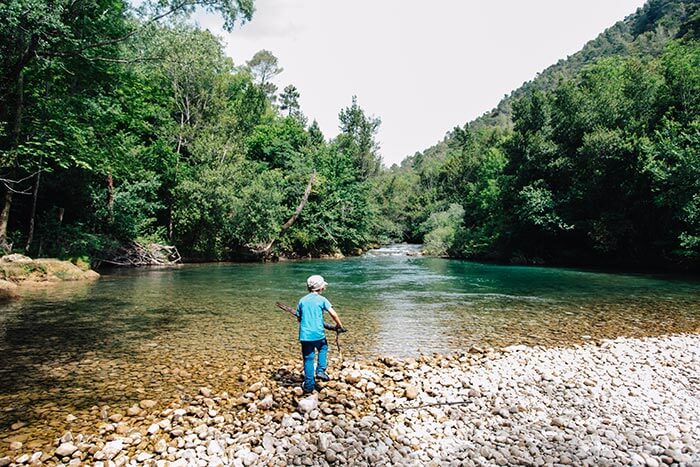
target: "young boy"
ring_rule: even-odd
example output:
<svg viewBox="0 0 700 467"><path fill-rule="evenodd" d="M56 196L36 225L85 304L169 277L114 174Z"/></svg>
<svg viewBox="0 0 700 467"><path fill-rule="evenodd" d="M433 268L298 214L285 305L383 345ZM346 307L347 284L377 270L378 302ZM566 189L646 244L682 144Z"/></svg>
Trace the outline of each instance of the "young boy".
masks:
<svg viewBox="0 0 700 467"><path fill-rule="evenodd" d="M305 377L303 389L306 394L311 392L316 388L315 378L325 381L331 380L326 373L328 344L325 336L323 312L327 311L339 329L343 328L339 317L328 300L321 295L325 290L327 284L321 275L312 275L307 280L307 288L309 293L301 299L298 304L296 314L300 324L299 329L299 335L304 363L304 373ZM316 368L314 368L315 353L318 352L318 362Z"/></svg>

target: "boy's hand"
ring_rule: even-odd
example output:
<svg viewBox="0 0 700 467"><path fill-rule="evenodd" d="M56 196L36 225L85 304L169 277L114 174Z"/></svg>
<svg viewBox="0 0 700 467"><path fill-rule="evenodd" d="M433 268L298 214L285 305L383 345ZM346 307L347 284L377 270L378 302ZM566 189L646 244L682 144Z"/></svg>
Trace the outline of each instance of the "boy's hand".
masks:
<svg viewBox="0 0 700 467"><path fill-rule="evenodd" d="M347 329L339 325L336 325L335 330L338 333L343 333L347 332Z"/></svg>

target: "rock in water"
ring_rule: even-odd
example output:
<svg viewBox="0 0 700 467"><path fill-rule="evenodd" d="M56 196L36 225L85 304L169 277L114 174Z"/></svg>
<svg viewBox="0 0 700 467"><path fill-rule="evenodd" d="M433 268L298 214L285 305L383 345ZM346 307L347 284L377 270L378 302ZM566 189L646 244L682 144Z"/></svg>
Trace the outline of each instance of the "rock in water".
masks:
<svg viewBox="0 0 700 467"><path fill-rule="evenodd" d="M18 287L17 285L11 282L4 280L0 280L0 300L7 300L12 299L20 297L19 296L17 291Z"/></svg>
<svg viewBox="0 0 700 467"><path fill-rule="evenodd" d="M139 404L142 409L150 409L154 407L157 403L155 402L157 401L145 399L147 400L141 400Z"/></svg>

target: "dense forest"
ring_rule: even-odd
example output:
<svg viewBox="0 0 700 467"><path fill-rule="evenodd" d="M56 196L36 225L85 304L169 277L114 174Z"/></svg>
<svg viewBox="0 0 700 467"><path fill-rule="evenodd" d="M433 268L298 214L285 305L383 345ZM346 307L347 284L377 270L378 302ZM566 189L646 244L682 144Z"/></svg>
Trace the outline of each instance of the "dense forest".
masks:
<svg viewBox="0 0 700 467"><path fill-rule="evenodd" d="M221 259L281 253L299 255L358 251L375 240L369 179L379 171L380 163L374 138L379 121L365 114L354 98L339 113L341 135L327 142L315 122L309 123L299 107L299 93L292 84L279 91L271 80L283 70L274 55L263 49L238 67L224 55L219 38L186 23L194 3L147 3L134 12L121 0L58 1L12 0L0 5L0 30L3 71L1 86L3 132L0 136L0 171L5 190L0 229L0 244L6 249L42 256L103 258L131 241L175 244L185 258ZM254 8L249 0L234 3L210 1L197 5L223 14L228 28L250 19ZM301 214L288 226L309 185L310 193Z"/></svg>
<svg viewBox="0 0 700 467"><path fill-rule="evenodd" d="M634 14L610 28L576 54L551 67L501 101L494 110L448 133L443 142L408 158L381 175L377 188L385 217L394 221L388 227L397 236L423 243L430 254L519 263L691 268L700 266L700 46L697 41L700 12L697 2L652 0Z"/></svg>
<svg viewBox="0 0 700 467"><path fill-rule="evenodd" d="M121 0L9 0L0 4L0 180L2 184L0 248L36 256L105 259L132 242L175 245L190 261L358 253L372 245L394 240L424 242L429 254L508 262L661 266L696 269L700 263L700 9L695 1L654 0L504 99L493 111L448 133L445 140L391 168L382 167L376 135L381 120L364 112L356 97L348 96L348 107L338 110L340 135L328 140L299 107L299 92L293 84L277 89L283 68L272 52L263 49L243 64L232 64L218 38L191 25L187 18L198 7L221 14L228 30L253 18L253 0L185 2L143 2L136 10Z"/></svg>

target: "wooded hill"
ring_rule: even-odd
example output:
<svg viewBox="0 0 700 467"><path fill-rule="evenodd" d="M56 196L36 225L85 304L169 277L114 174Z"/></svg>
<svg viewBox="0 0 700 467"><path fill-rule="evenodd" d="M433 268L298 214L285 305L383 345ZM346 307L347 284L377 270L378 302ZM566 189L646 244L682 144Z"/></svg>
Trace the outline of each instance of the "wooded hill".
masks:
<svg viewBox="0 0 700 467"><path fill-rule="evenodd" d="M547 69L502 100L494 110L448 133L441 143L406 159L387 174L377 188L389 222L386 228L412 241L425 241L429 253L512 262L697 268L700 255L700 120L700 54L698 32L700 13L697 2L653 0L585 45L581 51Z"/></svg>
<svg viewBox="0 0 700 467"><path fill-rule="evenodd" d="M698 3L693 1L654 0L647 3L636 12L615 24L587 43L581 50L545 69L532 80L513 91L492 110L470 122L470 126L512 126L512 105L514 101L536 90L549 91L555 89L560 82L574 77L581 72L584 67L606 57L659 57L671 39L687 37L697 33L700 17Z"/></svg>

